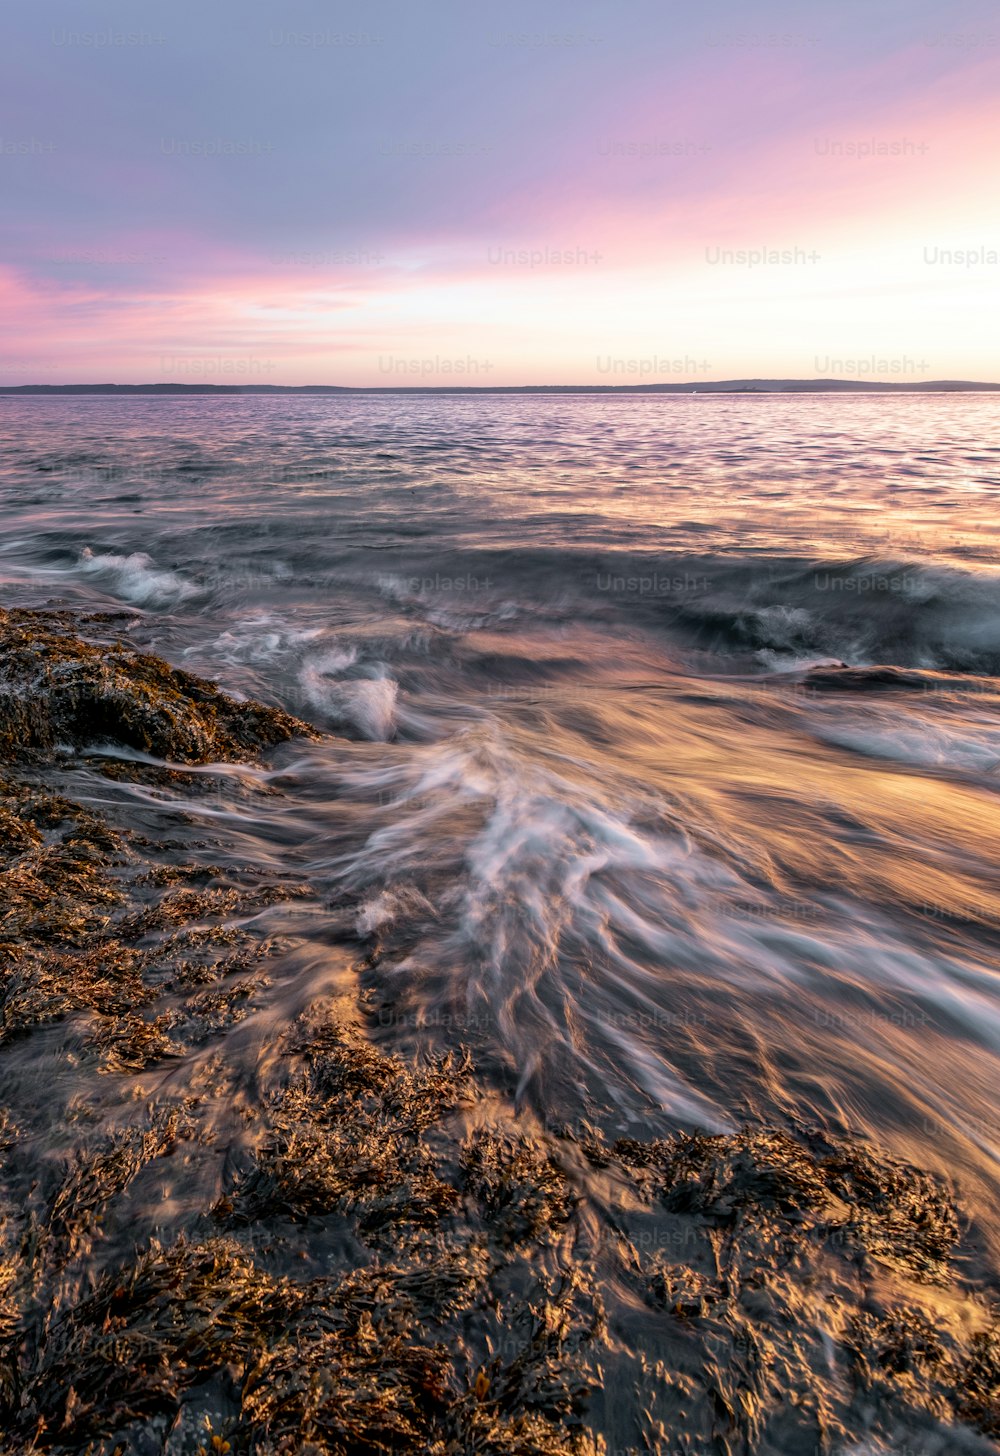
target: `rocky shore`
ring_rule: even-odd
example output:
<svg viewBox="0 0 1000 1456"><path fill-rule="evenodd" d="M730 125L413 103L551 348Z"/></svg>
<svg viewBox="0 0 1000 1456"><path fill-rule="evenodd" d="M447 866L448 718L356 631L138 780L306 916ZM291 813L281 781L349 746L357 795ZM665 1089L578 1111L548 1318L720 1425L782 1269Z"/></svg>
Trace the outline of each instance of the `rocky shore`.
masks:
<svg viewBox="0 0 1000 1456"><path fill-rule="evenodd" d="M960 1191L872 1146L811 1127L748 1125L734 1134L612 1141L594 1126L546 1127L485 1087L463 1047L415 1064L372 1046L364 997L320 985L290 1022L268 1020L268 986L296 947L259 929L262 910L312 893L292 875L253 865L224 873L182 840L155 837L73 789L82 772L215 793L206 765L250 761L314 730L275 707L239 700L119 641L120 620L9 611L0 624L0 1455L159 1452L525 1456L862 1456L1000 1451L1000 1321L977 1230L962 1214Z"/></svg>

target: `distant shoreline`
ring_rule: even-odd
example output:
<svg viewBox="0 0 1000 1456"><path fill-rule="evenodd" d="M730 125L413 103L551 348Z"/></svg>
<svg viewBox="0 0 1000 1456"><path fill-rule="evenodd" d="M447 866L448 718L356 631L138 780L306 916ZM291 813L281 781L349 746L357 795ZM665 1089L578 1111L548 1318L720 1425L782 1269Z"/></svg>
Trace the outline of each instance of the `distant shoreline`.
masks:
<svg viewBox="0 0 1000 1456"><path fill-rule="evenodd" d="M945 380L911 383L826 379L808 380L782 380L754 379L702 382L695 386L677 383L605 385L425 386L368 386L181 383L129 384L42 384L0 385L0 396L36 396L69 395L95 396L316 395L322 396L391 395L633 395L665 394L676 395L705 394L741 395L758 394L870 394L874 393L907 394L1000 392L1000 383Z"/></svg>

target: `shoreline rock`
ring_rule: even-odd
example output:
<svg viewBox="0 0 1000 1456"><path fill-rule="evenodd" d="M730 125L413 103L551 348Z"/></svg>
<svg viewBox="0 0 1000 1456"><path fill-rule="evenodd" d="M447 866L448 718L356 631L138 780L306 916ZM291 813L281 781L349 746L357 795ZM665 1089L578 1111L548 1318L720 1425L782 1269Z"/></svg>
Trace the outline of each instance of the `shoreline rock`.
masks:
<svg viewBox="0 0 1000 1456"><path fill-rule="evenodd" d="M185 764L242 760L297 736L317 738L313 728L278 708L235 699L210 682L170 666L156 656L135 651L114 640L104 646L63 630L53 630L53 614L29 611L0 612L0 762L47 761L61 745L79 748L108 742Z"/></svg>

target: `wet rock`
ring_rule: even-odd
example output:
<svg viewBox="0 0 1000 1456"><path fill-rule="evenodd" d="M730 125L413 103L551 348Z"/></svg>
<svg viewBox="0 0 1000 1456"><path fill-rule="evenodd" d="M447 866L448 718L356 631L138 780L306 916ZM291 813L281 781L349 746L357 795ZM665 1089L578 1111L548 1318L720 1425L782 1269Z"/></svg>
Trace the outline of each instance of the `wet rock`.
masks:
<svg viewBox="0 0 1000 1456"><path fill-rule="evenodd" d="M959 1384L960 1394L960 1415L989 1436L1000 1441L1000 1318L988 1329L979 1332L971 1339L969 1353L962 1370Z"/></svg>
<svg viewBox="0 0 1000 1456"><path fill-rule="evenodd" d="M504 1131L481 1130L464 1145L461 1154L463 1186L481 1200L485 1215L497 1236L512 1245L548 1240L568 1222L578 1198L564 1172L555 1160L537 1140Z"/></svg>
<svg viewBox="0 0 1000 1456"><path fill-rule="evenodd" d="M882 1260L922 1283L948 1282L948 1261L960 1235L952 1193L938 1178L850 1140L829 1141L819 1132L803 1130L796 1136L781 1129L749 1128L733 1135L680 1134L674 1139L645 1142L621 1139L613 1148L626 1165L636 1168L666 1207L676 1213L698 1215L725 1229L753 1219L761 1227L767 1222L792 1234L814 1230L845 1248Z"/></svg>
<svg viewBox="0 0 1000 1456"><path fill-rule="evenodd" d="M57 1171L32 1162L37 1186L0 1241L9 1294L0 1303L0 1417L20 1451L112 1453L124 1430L135 1450L304 1456L475 1451L488 1456L600 1456L610 1448L594 1431L593 1402L604 1401L607 1430L622 1392L640 1417L610 1450L752 1456L950 1449L987 1453L997 1428L998 1325L950 1260L959 1233L948 1191L937 1181L851 1141L804 1130L748 1128L736 1134L608 1143L591 1127L584 1143L552 1138L497 1108L462 1135L463 1113L479 1105L472 1067L449 1060L412 1064L367 1045L320 1002L285 1035L272 1092L253 1106L254 1145L227 1167L223 1194L190 1233L113 1258L96 1278L68 1287L65 1262L90 1257L105 1233L128 1226L129 1199L186 1147L213 1144L195 1104L183 1114L150 1105L146 1121L97 1140ZM619 1188L617 1243L596 1232L582 1169ZM662 1219L654 1245L639 1239L636 1220ZM53 1304L45 1290L69 1289Z"/></svg>
<svg viewBox="0 0 1000 1456"><path fill-rule="evenodd" d="M0 761L45 760L61 746L80 748L111 743L184 764L241 760L296 736L316 736L307 725L278 708L232 698L211 683L170 666L155 656L131 650L118 641L103 645L66 632L44 612L0 612Z"/></svg>
<svg viewBox="0 0 1000 1456"><path fill-rule="evenodd" d="M106 1070L135 1071L177 1053L191 1034L200 1039L237 1019L264 953L253 934L232 921L297 893L297 887L257 882L223 888L211 886L212 868L150 862L149 850L125 829L114 829L93 811L35 785L0 777L0 827L8 826L0 848L0 1046L49 1023L84 1012L91 1016L83 1044L96 1052ZM167 989L186 997L166 1015L147 1012Z"/></svg>

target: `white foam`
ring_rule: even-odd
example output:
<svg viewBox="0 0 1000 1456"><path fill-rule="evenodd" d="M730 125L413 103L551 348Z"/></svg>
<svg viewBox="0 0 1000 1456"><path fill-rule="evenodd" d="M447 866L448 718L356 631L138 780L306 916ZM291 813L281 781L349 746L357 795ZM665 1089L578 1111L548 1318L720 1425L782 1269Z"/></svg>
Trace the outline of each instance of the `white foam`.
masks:
<svg viewBox="0 0 1000 1456"><path fill-rule="evenodd" d="M395 729L398 683L390 677L374 679L356 679L339 684L339 712L369 740L387 742Z"/></svg>
<svg viewBox="0 0 1000 1456"><path fill-rule="evenodd" d="M370 665L366 670L372 675L345 679L337 676L355 665L358 653L355 648L343 649L334 648L304 663L299 674L299 683L306 703L335 724L348 724L372 741L387 742L395 731L398 684L389 674L384 664Z"/></svg>
<svg viewBox="0 0 1000 1456"><path fill-rule="evenodd" d="M113 553L94 553L89 547L82 550L79 568L85 575L103 579L115 595L138 606L157 607L172 606L196 594L196 588L175 572L157 567L150 556L141 552L124 555Z"/></svg>
<svg viewBox="0 0 1000 1456"><path fill-rule="evenodd" d="M995 718L967 719L960 724L932 721L915 715L903 720L898 710L891 715L873 709L868 715L819 724L818 736L827 742L869 756L888 759L908 766L980 774L995 774L1000 789L1000 722Z"/></svg>
<svg viewBox="0 0 1000 1456"><path fill-rule="evenodd" d="M651 1102L674 1116L712 1128L725 1125L725 1112L683 1068L674 1046L698 1037L697 1020L716 998L732 1001L734 1018L766 997L778 1016L818 1015L837 1005L841 984L863 988L876 1005L938 1008L953 1023L962 1022L982 1048L1000 1048L1000 1021L974 965L902 939L885 915L816 892L805 924L777 888L760 884L755 864L716 848L711 820L689 825L676 810L612 775L597 781L586 762L539 751L506 722L487 716L443 740L408 747L388 760L353 759L342 769L344 798L370 804L377 791L376 822L348 854L316 864L359 902L358 932L377 935L387 950L379 970L403 997L412 986L431 1011L462 1005L486 1027L491 1047L524 1077L589 1083L633 1114ZM863 1035L876 1044L892 1027L873 1013L871 1024L831 1023L831 1035Z"/></svg>
<svg viewBox="0 0 1000 1456"><path fill-rule="evenodd" d="M233 665L269 663L295 652L304 645L323 635L323 628L297 629L266 612L237 622L207 645L187 649L185 655L209 653L213 657Z"/></svg>

